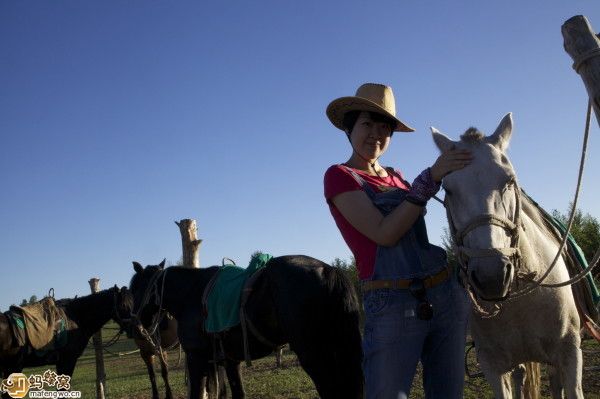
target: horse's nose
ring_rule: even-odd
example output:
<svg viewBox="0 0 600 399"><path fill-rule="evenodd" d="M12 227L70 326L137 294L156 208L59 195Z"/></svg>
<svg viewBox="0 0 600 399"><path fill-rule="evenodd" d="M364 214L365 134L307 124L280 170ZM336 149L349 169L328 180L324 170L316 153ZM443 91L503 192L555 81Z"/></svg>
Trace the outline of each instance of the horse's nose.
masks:
<svg viewBox="0 0 600 399"><path fill-rule="evenodd" d="M472 286L478 293L481 298L485 300L497 300L506 298L514 275L514 267L510 260L504 257L491 257L474 259L469 263L469 279Z"/></svg>

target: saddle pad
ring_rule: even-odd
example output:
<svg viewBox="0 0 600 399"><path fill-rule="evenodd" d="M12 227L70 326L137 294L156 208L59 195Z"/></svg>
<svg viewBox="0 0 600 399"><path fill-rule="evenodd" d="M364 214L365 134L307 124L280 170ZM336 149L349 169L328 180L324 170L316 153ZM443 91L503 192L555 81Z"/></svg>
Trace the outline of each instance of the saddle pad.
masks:
<svg viewBox="0 0 600 399"><path fill-rule="evenodd" d="M52 344L58 331L65 329L65 318L64 311L56 306L53 298L46 297L41 300L33 304L21 307L15 306L10 307L11 312L22 315L29 344L36 350L43 349L48 349L49 344Z"/></svg>
<svg viewBox="0 0 600 399"><path fill-rule="evenodd" d="M242 290L247 279L251 276L258 270L264 267L273 256L260 253L251 258L249 266L245 269L237 266L229 265L220 267L216 280L210 292L207 297L206 304L207 316L205 322L205 330L210 333L215 333L223 331L240 324L240 307Z"/></svg>
<svg viewBox="0 0 600 399"><path fill-rule="evenodd" d="M21 313L16 310L8 310L10 311L4 312L4 314L9 322L11 329L12 334L14 338L14 347L21 347L27 345L27 337L25 329L25 323Z"/></svg>

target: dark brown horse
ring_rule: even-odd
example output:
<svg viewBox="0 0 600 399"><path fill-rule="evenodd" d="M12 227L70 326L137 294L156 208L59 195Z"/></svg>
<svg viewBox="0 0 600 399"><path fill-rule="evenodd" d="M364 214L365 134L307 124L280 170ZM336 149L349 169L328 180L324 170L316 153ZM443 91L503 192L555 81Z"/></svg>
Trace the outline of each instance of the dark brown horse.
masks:
<svg viewBox="0 0 600 399"><path fill-rule="evenodd" d="M13 333L9 319L8 313L0 313L0 370L4 379L12 373L20 372L26 367L36 367L46 365L56 365L56 374L72 375L77 361L86 347L91 336L95 333L107 322L112 319L122 327L124 319L129 317L132 307L132 297L126 287L120 289L116 286L87 296L71 299L63 299L56 302L58 307L63 309L66 320L64 320L66 338L64 343L42 351L35 350L30 344L19 345Z"/></svg>
<svg viewBox="0 0 600 399"><path fill-rule="evenodd" d="M146 365L151 384L153 399L158 399L159 395L156 380L154 365L155 358L158 357L161 367L161 374L165 385L166 399L172 399L172 393L169 381L168 372L168 365L167 350L172 348L178 346L179 342L177 334L177 321L169 314L160 315L161 320L157 325L157 329L151 336L152 342L142 336L138 330L129 328L127 333L128 337L132 338L140 351L140 355ZM148 319L143 321L143 325L149 326L153 323Z"/></svg>
<svg viewBox="0 0 600 399"><path fill-rule="evenodd" d="M257 359L268 355L279 346L288 343L298 357L300 364L313 381L321 398L362 398L363 392L362 356L358 304L352 285L342 271L313 258L297 255L272 258L255 281L244 308L249 323L248 350L252 359ZM148 313L155 314L160 311L160 305L177 319L179 339L185 352L189 378L189 398L200 399L214 360L215 347L221 348L233 399L245 397L238 364L245 358L242 331L239 325L217 335L209 334L204 329L205 316L202 301L203 292L220 268L216 266L202 269L175 267L164 268L164 263L144 268L134 263L135 273L129 286L134 297L134 317L144 318Z"/></svg>

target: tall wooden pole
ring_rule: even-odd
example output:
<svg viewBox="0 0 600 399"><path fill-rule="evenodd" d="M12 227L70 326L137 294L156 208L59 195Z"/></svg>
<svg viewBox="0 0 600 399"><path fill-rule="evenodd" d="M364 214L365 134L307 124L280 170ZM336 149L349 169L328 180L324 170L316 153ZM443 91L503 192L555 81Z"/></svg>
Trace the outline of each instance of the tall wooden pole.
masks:
<svg viewBox="0 0 600 399"><path fill-rule="evenodd" d="M105 399L105 393L106 379L103 355L102 340L101 328L98 332L93 335L93 342L95 350L96 366L96 399ZM99 278L91 278L89 282L91 289L92 294L99 292Z"/></svg>
<svg viewBox="0 0 600 399"><path fill-rule="evenodd" d="M192 219L183 219L178 222L175 220L175 224L179 227L182 241L182 256L183 264L182 266L190 268L200 268L199 257L198 255L199 251L199 247L202 241L197 238L197 230L196 221ZM209 397L207 390L206 384L202 389L201 397L204 399ZM190 385L188 380L187 389L187 397L190 397ZM187 367L187 359L186 361L186 369ZM189 376L189 369L188 371L187 370Z"/></svg>
<svg viewBox="0 0 600 399"><path fill-rule="evenodd" d="M569 19L563 24L561 29L564 40L564 47L566 52L570 55L574 62L573 67L581 77L585 86L594 109L598 123L600 124L600 39L585 16L579 15Z"/></svg>
<svg viewBox="0 0 600 399"><path fill-rule="evenodd" d="M178 222L175 221L180 230L182 240L183 262L183 266L191 268L200 268L199 257L198 255L199 251L199 247L202 241L197 238L197 232L196 221L192 219L183 219Z"/></svg>

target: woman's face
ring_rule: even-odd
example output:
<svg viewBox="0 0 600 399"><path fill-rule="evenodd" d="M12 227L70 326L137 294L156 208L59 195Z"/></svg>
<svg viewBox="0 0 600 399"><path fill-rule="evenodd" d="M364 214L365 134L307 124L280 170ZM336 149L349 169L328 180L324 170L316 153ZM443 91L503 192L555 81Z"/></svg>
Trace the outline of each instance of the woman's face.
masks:
<svg viewBox="0 0 600 399"><path fill-rule="evenodd" d="M350 140L354 149L359 155L368 160L373 161L380 157L386 150L390 142L392 130L391 126L387 123L383 122L376 122L372 120L369 112L361 112L350 135Z"/></svg>

